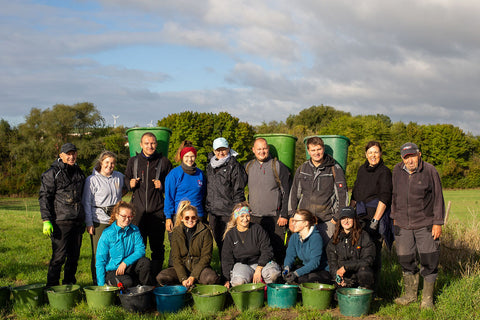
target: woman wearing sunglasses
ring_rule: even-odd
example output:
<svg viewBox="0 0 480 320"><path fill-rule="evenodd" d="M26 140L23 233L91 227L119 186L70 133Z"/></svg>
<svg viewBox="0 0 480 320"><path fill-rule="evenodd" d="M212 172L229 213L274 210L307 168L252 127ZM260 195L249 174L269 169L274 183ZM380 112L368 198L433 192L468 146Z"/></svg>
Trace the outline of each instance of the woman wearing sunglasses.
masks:
<svg viewBox="0 0 480 320"><path fill-rule="evenodd" d="M97 247L96 262L97 283L100 287L106 284L116 286L121 282L125 288L133 287L138 284L145 285L150 285L154 282L150 274L150 260L145 257L145 247L143 239L137 226L131 224L133 218L135 213L132 205L124 201L119 201L112 210L110 221L111 225L103 231Z"/></svg>
<svg viewBox="0 0 480 320"><path fill-rule="evenodd" d="M171 238L171 261L173 266L161 271L156 277L157 282L161 285L168 285L181 284L189 289L195 282L202 284L213 284L218 283L219 277L216 273L210 266L212 256L213 242L213 237L210 228L200 221L196 207L191 205L190 201L181 201L177 211L177 215Z"/></svg>

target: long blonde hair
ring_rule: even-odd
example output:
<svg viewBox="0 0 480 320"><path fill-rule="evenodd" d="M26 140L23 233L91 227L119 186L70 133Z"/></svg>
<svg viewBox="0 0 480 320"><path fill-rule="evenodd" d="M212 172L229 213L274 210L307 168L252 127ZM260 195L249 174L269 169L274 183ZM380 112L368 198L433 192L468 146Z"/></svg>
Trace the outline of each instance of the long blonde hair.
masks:
<svg viewBox="0 0 480 320"><path fill-rule="evenodd" d="M248 203L247 201L243 201L243 202L236 204L233 209L232 212L230 219L227 224L225 232L224 232L222 240L224 240L227 233L237 225L236 221L237 221L234 214L235 210L243 207L247 207L250 208Z"/></svg>
<svg viewBox="0 0 480 320"><path fill-rule="evenodd" d="M185 212L189 211L193 211L195 214L198 221L198 211L196 207L192 205L191 206L191 202L187 200L185 200L180 202L178 208L176 216L175 225L175 227L181 225Z"/></svg>
<svg viewBox="0 0 480 320"><path fill-rule="evenodd" d="M130 203L120 200L114 207L111 212L110 221L109 219L109 224L111 224L116 221L116 217L118 213L119 214L121 208L128 209L130 209L133 217L135 216L135 211L134 206Z"/></svg>

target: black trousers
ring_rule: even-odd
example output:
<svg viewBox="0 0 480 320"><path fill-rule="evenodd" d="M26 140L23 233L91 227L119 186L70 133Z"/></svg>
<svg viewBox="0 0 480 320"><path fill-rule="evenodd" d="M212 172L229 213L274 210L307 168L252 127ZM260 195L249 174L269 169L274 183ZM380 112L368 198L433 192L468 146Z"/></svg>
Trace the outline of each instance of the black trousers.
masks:
<svg viewBox="0 0 480 320"><path fill-rule="evenodd" d="M75 275L77 270L78 262L82 240L82 236L85 229L84 224L74 221L59 221L57 222L52 222L53 228L53 232L51 236L52 250L52 256L49 264L47 276L47 286L52 286L59 285L61 270L65 263L63 284L75 284L76 280Z"/></svg>
<svg viewBox="0 0 480 320"><path fill-rule="evenodd" d="M213 232L213 235L218 248L219 256L221 262L221 253L223 245L223 236L226 229L227 224L230 219L230 216L219 216L211 214L209 216L209 224Z"/></svg>
<svg viewBox="0 0 480 320"><path fill-rule="evenodd" d="M178 277L174 267L170 267L163 270L156 276L156 282L162 286L167 285L172 285L181 284L180 280ZM198 279L196 279L199 284L204 284L208 285L215 284L219 283L220 278L216 272L210 267L205 267L201 272Z"/></svg>
<svg viewBox="0 0 480 320"><path fill-rule="evenodd" d="M269 216L261 217L251 215L251 222L255 223L260 224L269 236L274 255L274 259L279 265L283 265L286 253L285 238L286 226L280 227L277 223L278 217Z"/></svg>
<svg viewBox="0 0 480 320"><path fill-rule="evenodd" d="M312 271L312 272L299 277L298 279L298 283L315 283L330 284L332 283L330 274L328 271L324 270L315 270L317 271Z"/></svg>
<svg viewBox="0 0 480 320"><path fill-rule="evenodd" d="M137 226L138 226L144 242L145 246L147 246L147 238L150 245L151 252L152 268L159 269L157 273L162 269L163 265L164 258L165 252L164 244L165 230L165 218L163 217L163 213L144 213L142 217Z"/></svg>
<svg viewBox="0 0 480 320"><path fill-rule="evenodd" d="M150 270L150 261L147 257L142 257L134 263L127 267L123 275L116 275L116 270L106 272L105 278L107 285L117 286L120 281L125 288L133 287L139 284L144 285L153 285L155 284L151 275Z"/></svg>

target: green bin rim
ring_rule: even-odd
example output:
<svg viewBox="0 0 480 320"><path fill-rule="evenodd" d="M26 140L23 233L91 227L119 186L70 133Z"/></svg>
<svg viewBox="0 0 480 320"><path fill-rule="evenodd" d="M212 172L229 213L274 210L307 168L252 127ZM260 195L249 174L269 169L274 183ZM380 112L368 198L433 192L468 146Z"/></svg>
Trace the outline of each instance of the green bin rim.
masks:
<svg viewBox="0 0 480 320"><path fill-rule="evenodd" d="M172 134L172 130L166 127L135 127L126 130L126 134L128 134L129 131L141 130L146 131L150 131L150 130L154 131L159 129L167 131L171 134Z"/></svg>
<svg viewBox="0 0 480 320"><path fill-rule="evenodd" d="M310 138L315 137L319 137L323 139L324 138L338 138L346 140L348 143L349 144L351 143L350 139L348 137L341 135L312 135L304 138L304 144L306 144L306 141Z"/></svg>
<svg viewBox="0 0 480 320"><path fill-rule="evenodd" d="M274 137L285 137L294 138L295 141L299 140L298 139L296 136L288 134L278 133L267 133L263 134L255 134L254 137L255 139L259 138Z"/></svg>

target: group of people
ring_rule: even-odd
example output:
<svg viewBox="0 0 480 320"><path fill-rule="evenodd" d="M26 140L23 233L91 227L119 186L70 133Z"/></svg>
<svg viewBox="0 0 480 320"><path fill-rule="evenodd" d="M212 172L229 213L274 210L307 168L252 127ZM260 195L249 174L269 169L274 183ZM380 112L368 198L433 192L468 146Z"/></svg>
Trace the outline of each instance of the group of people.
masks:
<svg viewBox="0 0 480 320"><path fill-rule="evenodd" d="M82 236L85 226L91 237L93 283L132 286L138 284L161 285L181 284L189 288L195 284L223 284L227 287L248 283L271 282L299 283L310 282L333 283L340 287L362 287L374 289L378 287L383 242L391 248L394 238L399 262L402 268L405 287L404 294L394 302L406 305L416 300L420 273L424 279L422 308L433 308L433 292L439 260L439 241L445 210L439 175L433 166L423 161L418 146L412 143L403 144L400 151L402 161L395 166L392 173L383 163L381 143L370 141L365 148L366 161L359 169L349 202L344 171L326 151L321 137L311 137L306 141L309 159L297 168L293 180L288 168L280 161L270 155L268 142L263 138L256 138L252 148L255 158L242 166L236 159L237 154L223 137L215 139L205 172L196 167L197 150L190 141L183 141L175 156L180 165L174 169L168 158L157 151L157 141L154 134L147 131L140 140L141 152L130 158L124 175L114 170L117 156L107 150L101 154L92 174L87 179L76 164L77 150L75 145L67 143L61 147L59 157L43 175L39 198L44 232L52 241L52 255L47 276L47 286L59 285L61 267L65 263L63 284L74 283ZM214 240L218 246L222 273L218 275L211 265ZM167 269L163 269L165 253L164 242L165 230L171 243ZM122 201L122 196L129 191L133 192L131 203ZM144 257L147 242L151 250L151 259ZM248 186L248 203L244 194ZM421 267L419 271L417 253Z"/></svg>

